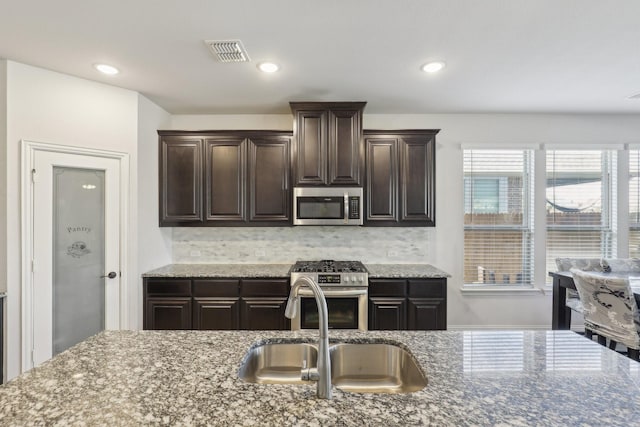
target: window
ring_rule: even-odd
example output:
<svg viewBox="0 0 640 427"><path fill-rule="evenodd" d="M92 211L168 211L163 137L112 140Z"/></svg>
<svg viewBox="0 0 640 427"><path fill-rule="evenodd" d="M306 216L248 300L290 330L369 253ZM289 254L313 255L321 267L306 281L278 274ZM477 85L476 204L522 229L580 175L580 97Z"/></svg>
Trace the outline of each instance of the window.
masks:
<svg viewBox="0 0 640 427"><path fill-rule="evenodd" d="M464 151L464 201L465 211L464 252L464 283L471 285L531 285L533 273L532 263L533 249L533 220L532 216L533 152L529 150L494 150L474 149Z"/></svg>
<svg viewBox="0 0 640 427"><path fill-rule="evenodd" d="M640 258L640 150L630 150L629 153L629 257Z"/></svg>
<svg viewBox="0 0 640 427"><path fill-rule="evenodd" d="M549 150L546 155L546 205L547 227L546 250L547 256L546 271L556 271L555 257L565 257L599 258L615 256L615 237L614 228L615 220L616 190L615 151L605 150ZM551 282L551 278L547 278L547 282Z"/></svg>

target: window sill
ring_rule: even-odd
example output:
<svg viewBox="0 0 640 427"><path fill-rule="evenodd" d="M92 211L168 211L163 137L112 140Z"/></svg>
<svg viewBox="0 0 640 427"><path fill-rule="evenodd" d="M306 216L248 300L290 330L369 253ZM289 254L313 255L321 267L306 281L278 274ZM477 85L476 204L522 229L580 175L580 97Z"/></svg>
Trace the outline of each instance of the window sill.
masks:
<svg viewBox="0 0 640 427"><path fill-rule="evenodd" d="M520 296L527 295L542 295L546 293L541 289L530 286L502 286L470 285L466 285L461 288L461 293L464 295L516 295Z"/></svg>

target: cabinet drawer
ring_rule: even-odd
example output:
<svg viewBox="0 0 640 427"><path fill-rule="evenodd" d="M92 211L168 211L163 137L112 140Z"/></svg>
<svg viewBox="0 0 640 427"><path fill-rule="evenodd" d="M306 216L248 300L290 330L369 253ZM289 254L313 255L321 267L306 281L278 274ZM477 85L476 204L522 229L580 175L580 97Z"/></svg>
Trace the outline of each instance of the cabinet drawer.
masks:
<svg viewBox="0 0 640 427"><path fill-rule="evenodd" d="M437 297L446 298L446 279L439 279L410 279L408 288L409 296L412 297Z"/></svg>
<svg viewBox="0 0 640 427"><path fill-rule="evenodd" d="M193 297L234 297L239 296L240 286L240 280L214 279L209 279L207 280L194 280L193 285Z"/></svg>
<svg viewBox="0 0 640 427"><path fill-rule="evenodd" d="M242 296L288 296L289 292L289 279L242 279L241 290Z"/></svg>
<svg viewBox="0 0 640 427"><path fill-rule="evenodd" d="M401 297L406 295L406 281L401 279L369 279L369 296L397 296Z"/></svg>
<svg viewBox="0 0 640 427"><path fill-rule="evenodd" d="M191 280L187 279L156 279L150 280L148 279L146 283L146 295L151 296L157 295L164 296L191 296Z"/></svg>

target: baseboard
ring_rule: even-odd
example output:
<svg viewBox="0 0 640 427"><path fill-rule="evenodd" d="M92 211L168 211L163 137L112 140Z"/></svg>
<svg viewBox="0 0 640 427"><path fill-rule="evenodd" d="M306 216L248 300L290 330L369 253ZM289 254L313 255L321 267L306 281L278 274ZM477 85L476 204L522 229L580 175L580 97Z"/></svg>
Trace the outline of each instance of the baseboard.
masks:
<svg viewBox="0 0 640 427"><path fill-rule="evenodd" d="M550 330L552 326L548 325L448 325L446 329L454 331L463 330Z"/></svg>

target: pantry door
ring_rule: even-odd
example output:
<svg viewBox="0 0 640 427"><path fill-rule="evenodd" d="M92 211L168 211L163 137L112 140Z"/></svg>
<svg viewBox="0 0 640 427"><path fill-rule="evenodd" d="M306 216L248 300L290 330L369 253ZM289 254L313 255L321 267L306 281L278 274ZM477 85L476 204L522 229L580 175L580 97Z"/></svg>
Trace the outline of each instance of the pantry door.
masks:
<svg viewBox="0 0 640 427"><path fill-rule="evenodd" d="M31 334L32 347L29 368L38 365L70 347L103 330L120 328L121 269L120 264L121 233L120 160L101 156L37 150L33 152L31 176L32 212L32 272L30 303L31 321Z"/></svg>

